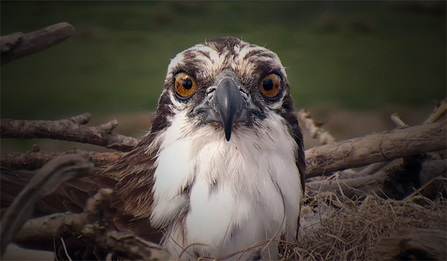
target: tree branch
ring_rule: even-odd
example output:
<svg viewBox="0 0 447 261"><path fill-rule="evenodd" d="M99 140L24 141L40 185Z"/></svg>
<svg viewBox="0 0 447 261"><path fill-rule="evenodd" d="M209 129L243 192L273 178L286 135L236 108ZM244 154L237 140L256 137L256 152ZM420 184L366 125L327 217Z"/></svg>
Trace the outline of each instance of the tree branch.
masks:
<svg viewBox="0 0 447 261"><path fill-rule="evenodd" d="M1 54L1 66L13 60L38 52L44 50L69 38L75 31L74 27L68 23L63 22L49 26L33 32L25 34L21 33L14 33L10 35L3 36L0 38Z"/></svg>
<svg viewBox="0 0 447 261"><path fill-rule="evenodd" d="M369 135L364 137L352 139L316 147L306 150L307 178L329 173L339 170L364 166L372 163L404 157L426 152L441 150L446 148L445 140L446 136L446 121L441 122L388 131ZM31 170L39 168L50 159L67 152L16 152L12 153L1 153L0 165L14 169L26 169ZM114 162L124 154L119 152L111 153L87 152L96 166L103 166ZM77 150L73 153L82 153Z"/></svg>
<svg viewBox="0 0 447 261"><path fill-rule="evenodd" d="M130 233L111 230L104 226L107 222L102 221L101 213L110 203L112 195L112 190L108 189L100 189L97 194L88 200L83 213L78 214L68 213L59 213L29 220L25 223L17 235L15 236L13 241L19 245L34 241L39 241L63 237L66 235L72 235L86 239L95 245L107 250L111 251L121 258L135 260L174 260L167 251L160 246L137 237Z"/></svg>
<svg viewBox="0 0 447 261"><path fill-rule="evenodd" d="M57 158L51 161L42 168L30 181L13 202L2 217L1 224L1 250L3 254L6 248L6 247L14 236L20 229L25 222L32 216L35 204L47 195L51 194L62 184L66 181L87 175L93 172L93 165L86 158L79 155L65 155L67 156Z"/></svg>
<svg viewBox="0 0 447 261"><path fill-rule="evenodd" d="M436 177L444 174L446 170L446 164L445 160L428 160L420 163L420 168L417 173L413 173L417 170L411 169L409 170L402 166L383 169L372 175L346 179L325 180L306 183L309 188L315 191L332 191L340 193L349 198L353 198L354 196L361 197L370 194L376 194L382 197L400 198L401 197L410 194L407 192L412 191L413 187L408 176L406 180L408 183L396 179L404 179L406 178L401 176L410 174L408 172L413 171L412 175L416 175L418 179L431 180ZM429 194L437 194L437 190L435 192ZM394 184L390 187L388 184Z"/></svg>
<svg viewBox="0 0 447 261"><path fill-rule="evenodd" d="M441 150L446 149L446 145L445 140L447 135L446 126L446 121L441 122L416 126L403 129L397 129L369 135L360 138L356 138L335 143L316 147L306 150L306 160L307 168L306 177L308 178L324 174L328 174L334 171L364 166L375 162L388 161L393 159L405 157L421 153Z"/></svg>
<svg viewBox="0 0 447 261"><path fill-rule="evenodd" d="M424 123L425 124L435 122L443 116L445 116L447 111L447 98L440 102L436 101L434 110Z"/></svg>
<svg viewBox="0 0 447 261"><path fill-rule="evenodd" d="M8 168L18 170L18 169L27 170L33 170L41 168L45 164L52 159L62 155L71 154L82 154L87 155L90 159L90 161L94 163L95 167L100 167L115 162L121 158L125 154L121 152L105 152L83 151L76 149L64 152L41 152L43 151L36 152L30 151L24 152L20 152L0 153L0 166Z"/></svg>
<svg viewBox="0 0 447 261"><path fill-rule="evenodd" d="M119 134L111 133L118 124L117 120L114 120L102 125L94 127L85 126L84 124L88 123L90 119L90 114L86 113L72 118L55 121L28 121L4 119L0 120L0 134L2 138L19 138L23 139L38 138L46 138L85 143L101 146L120 151L129 151L138 143L137 139Z"/></svg>
<svg viewBox="0 0 447 261"><path fill-rule="evenodd" d="M318 139L321 144L330 144L335 142L336 140L329 132L321 127L324 124L318 123L316 123L311 117L311 113L304 109L302 109L296 113L297 116L300 121L304 124L304 128L308 130L310 133L312 138L317 139Z"/></svg>
<svg viewBox="0 0 447 261"><path fill-rule="evenodd" d="M420 260L447 260L447 255L446 246L447 242L447 238L445 230L439 229L402 228L396 234L391 237L381 237L376 241L375 246L374 257L378 260L405 260L409 259Z"/></svg>

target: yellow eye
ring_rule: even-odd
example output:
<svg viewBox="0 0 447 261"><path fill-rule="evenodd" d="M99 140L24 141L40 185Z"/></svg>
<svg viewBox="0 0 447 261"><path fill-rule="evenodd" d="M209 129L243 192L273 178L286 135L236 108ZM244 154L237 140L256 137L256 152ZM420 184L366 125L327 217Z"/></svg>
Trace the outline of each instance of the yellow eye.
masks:
<svg viewBox="0 0 447 261"><path fill-rule="evenodd" d="M175 75L175 81L174 85L176 93L181 97L184 98L190 97L191 95L195 93L196 89L196 83L193 77L186 73L182 72Z"/></svg>
<svg viewBox="0 0 447 261"><path fill-rule="evenodd" d="M267 98L275 98L279 93L281 89L281 81L280 77L276 74L273 73L268 75L261 80L259 84L259 89L262 95Z"/></svg>

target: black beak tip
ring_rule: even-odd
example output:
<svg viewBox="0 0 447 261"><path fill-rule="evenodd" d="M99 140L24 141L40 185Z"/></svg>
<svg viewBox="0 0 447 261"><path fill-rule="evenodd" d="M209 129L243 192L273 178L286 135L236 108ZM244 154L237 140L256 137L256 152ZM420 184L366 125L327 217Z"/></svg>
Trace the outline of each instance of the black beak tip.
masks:
<svg viewBox="0 0 447 261"><path fill-rule="evenodd" d="M231 126L230 128L226 127L225 128L225 137L227 141L230 141L231 137L232 130Z"/></svg>

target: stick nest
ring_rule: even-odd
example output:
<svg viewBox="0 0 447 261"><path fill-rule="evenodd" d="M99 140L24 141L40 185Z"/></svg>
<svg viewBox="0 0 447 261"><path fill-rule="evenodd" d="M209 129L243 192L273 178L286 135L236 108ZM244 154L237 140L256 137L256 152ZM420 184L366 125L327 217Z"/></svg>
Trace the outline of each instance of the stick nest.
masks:
<svg viewBox="0 0 447 261"><path fill-rule="evenodd" d="M374 260L374 247L376 240L380 237L387 237L392 235L402 228L425 228L446 230L447 202L445 198L440 198L434 201L418 194L410 196L402 200L383 199L375 195L369 195L361 201L352 199L329 192L321 192L315 196L311 196L305 199L306 203L302 210L301 224L298 243L294 244L286 243L287 252L286 253L287 259L312 260Z"/></svg>

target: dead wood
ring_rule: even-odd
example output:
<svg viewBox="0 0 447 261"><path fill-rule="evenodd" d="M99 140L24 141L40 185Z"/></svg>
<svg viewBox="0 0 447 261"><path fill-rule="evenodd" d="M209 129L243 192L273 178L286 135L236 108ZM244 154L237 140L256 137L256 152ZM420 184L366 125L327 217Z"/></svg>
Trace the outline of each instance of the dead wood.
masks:
<svg viewBox="0 0 447 261"><path fill-rule="evenodd" d="M397 127L402 128L408 127L409 125L404 122L403 121L398 115L397 113L393 113L391 116L391 120Z"/></svg>
<svg viewBox="0 0 447 261"><path fill-rule="evenodd" d="M340 172L340 177L348 176L350 177L354 176L361 177L374 174L394 161L395 160L390 160L392 161L379 162L371 164L363 169L359 171L355 171L351 169L344 170L343 172ZM423 124L427 124L436 122L443 119L441 118L446 114L447 108L447 99L445 99L440 102L435 101L435 106L433 111L427 119ZM395 124L397 128L407 128L409 125L404 122L396 113L391 115L391 121ZM431 152L430 156L437 159L441 159L441 158L438 152ZM316 129L311 124L304 124L305 128L309 130L312 134L312 128ZM428 179L422 177L420 178L426 182L432 178ZM310 118L310 112L307 116ZM348 174L344 172L349 171Z"/></svg>
<svg viewBox="0 0 447 261"><path fill-rule="evenodd" d="M25 34L19 32L0 37L1 55L1 66L16 59L35 53L44 50L69 38L75 31L74 27L68 23L64 22L53 25Z"/></svg>
<svg viewBox="0 0 447 261"><path fill-rule="evenodd" d="M377 240L374 250L374 255L377 260L385 261L398 260L437 260L442 261L447 260L447 236L445 230L435 229L404 228L398 231L398 233L390 237L382 237Z"/></svg>
<svg viewBox="0 0 447 261"><path fill-rule="evenodd" d="M441 197L433 201L418 194L411 195L402 200L397 200L381 198L376 195L369 195L361 201L357 199L352 199L336 193L322 191L312 196L306 195L304 205L301 212L300 231L298 243L290 243L290 248L292 252L291 260L375 260L375 243L379 237L388 237L396 234L399 229L407 227L437 229L446 233L446 224L447 202ZM392 260L409 260L409 259L394 259ZM415 258L410 260L421 260Z"/></svg>
<svg viewBox="0 0 447 261"><path fill-rule="evenodd" d="M0 122L0 134L2 138L18 138L22 139L41 138L55 139L69 141L92 144L120 151L129 151L138 143L137 139L119 134L111 133L118 124L116 120L111 121L102 125L93 127L84 125L89 122L91 116L87 113L70 118L54 121L30 121L3 119Z"/></svg>
<svg viewBox="0 0 447 261"><path fill-rule="evenodd" d="M413 155L421 153L442 150L446 148L445 140L447 136L446 125L446 121L441 122L417 126L401 129L397 129L369 135L360 138L356 138L322 146L314 147L306 151L307 178L316 176L329 174L334 171L364 166L376 162L388 161L394 159Z"/></svg>
<svg viewBox="0 0 447 261"><path fill-rule="evenodd" d="M36 203L46 196L54 192L60 185L69 180L81 177L92 173L93 169L93 165L86 158L79 155L65 155L67 156L57 158L51 161L42 168L30 181L13 202L3 216L1 222L1 250L3 254L6 248L6 247L25 222L31 217Z"/></svg>
<svg viewBox="0 0 447 261"><path fill-rule="evenodd" d="M304 109L300 110L296 114L299 120L303 125L303 127L309 131L311 135L312 138L317 139L318 139L321 144L330 144L335 142L336 140L330 133L321 127L324 124L315 122L311 117L311 113L308 111Z"/></svg>
<svg viewBox="0 0 447 261"><path fill-rule="evenodd" d="M435 101L435 107L432 113L431 114L424 123L425 124L435 122L439 119L444 116L444 119L447 111L447 110L447 98L439 102L437 101Z"/></svg>
<svg viewBox="0 0 447 261"><path fill-rule="evenodd" d="M327 175L335 171L364 166L372 163L400 158L431 151L438 151L446 148L445 137L446 139L446 121L441 122L382 132L358 138L338 142L316 147L306 150L307 178L314 177L320 175ZM54 156L60 155L59 152L24 152L20 153L2 153L0 160L1 166L7 166L13 169L36 169L40 167L50 158ZM93 160L97 166L101 166L115 162L117 158L125 154L118 152L111 154L97 152L91 154Z"/></svg>
<svg viewBox="0 0 447 261"><path fill-rule="evenodd" d="M396 167L386 168L372 175L361 177L346 179L338 179L310 182L306 184L310 191L331 191L339 193L349 198L362 197L370 194L376 194L382 197L387 197L396 199L400 199L410 194L414 189L423 185L437 177L445 175L447 169L446 160L436 160L418 161L417 156L410 158L400 166ZM426 192L432 198L436 197L439 192L440 185L437 181L437 186ZM431 178L428 180L421 181L420 177Z"/></svg>
<svg viewBox="0 0 447 261"><path fill-rule="evenodd" d="M41 167L52 159L62 155L71 154L80 154L88 156L90 160L94 165L96 167L100 167L115 162L121 158L125 154L121 152L104 152L86 151L82 151L78 149L68 150L70 151L60 152L50 152L36 151L18 152L0 153L0 166L15 170L33 170L41 168Z"/></svg>
<svg viewBox="0 0 447 261"><path fill-rule="evenodd" d="M446 114L447 109L446 102L447 104L447 99L445 99L440 102L436 101L435 103L435 107L433 111L430 115L424 122L423 124L426 124L433 123L441 119L442 116ZM377 172L384 167L385 167L393 161L389 161L387 162L380 162L372 164L366 167L360 171L358 173L359 178L360 176L371 175ZM409 126L409 125L404 122L397 114L398 113L395 113L391 115L391 121L399 128L405 128Z"/></svg>
<svg viewBox="0 0 447 261"><path fill-rule="evenodd" d="M33 219L27 221L15 237L13 241L19 245L34 241L39 241L62 237L66 235L73 235L77 237L81 237L91 243L103 249L111 251L117 256L121 258L135 260L174 260L167 251L160 246L137 237L130 233L111 230L106 227L107 223L101 217L101 213L110 203L112 195L112 190L108 189L101 189L96 195L88 200L83 213L78 214L68 213L60 213Z"/></svg>

